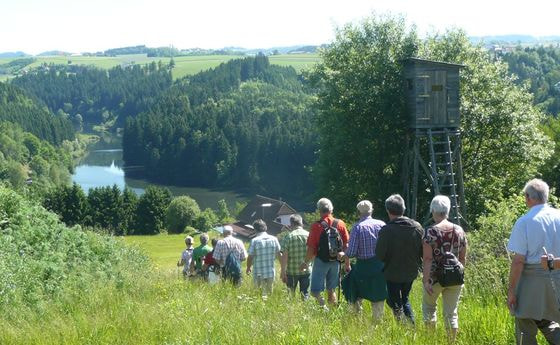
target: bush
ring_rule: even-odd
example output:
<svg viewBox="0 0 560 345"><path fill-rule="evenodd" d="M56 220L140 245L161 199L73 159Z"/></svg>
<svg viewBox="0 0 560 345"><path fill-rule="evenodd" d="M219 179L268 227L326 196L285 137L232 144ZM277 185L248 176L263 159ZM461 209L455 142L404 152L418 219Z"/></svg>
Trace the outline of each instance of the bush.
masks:
<svg viewBox="0 0 560 345"><path fill-rule="evenodd" d="M69 228L59 221L58 217L37 204L32 203L5 187L0 187L0 252L0 310L16 312L20 306L38 307L41 302L62 296L65 289L72 286L83 294L95 281L106 282L113 282L119 286L134 281L130 276L146 270L147 258L136 250L129 248L113 238L99 235L89 231L81 231L80 227Z"/></svg>
<svg viewBox="0 0 560 345"><path fill-rule="evenodd" d="M196 226L195 221L200 213L200 209L196 201L188 196L179 196L172 200L166 212L166 226L170 234L171 233L182 233L187 226Z"/></svg>

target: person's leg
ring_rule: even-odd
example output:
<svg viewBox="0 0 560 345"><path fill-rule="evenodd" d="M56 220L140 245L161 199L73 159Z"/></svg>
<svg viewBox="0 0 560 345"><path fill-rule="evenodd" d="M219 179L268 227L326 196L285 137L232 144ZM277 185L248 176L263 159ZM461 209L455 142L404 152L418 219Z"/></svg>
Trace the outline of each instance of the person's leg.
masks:
<svg viewBox="0 0 560 345"><path fill-rule="evenodd" d="M273 278L263 278L261 284L262 291L262 295L263 297L267 297L268 295L272 294L273 284Z"/></svg>
<svg viewBox="0 0 560 345"><path fill-rule="evenodd" d="M374 321L378 321L382 320L384 312L384 307L385 301L380 301L376 302L371 302L372 313L373 319Z"/></svg>
<svg viewBox="0 0 560 345"><path fill-rule="evenodd" d="M388 281L386 282L388 295L387 299L387 303L392 310L397 320L401 320L403 312L401 297L401 285L402 284Z"/></svg>
<svg viewBox="0 0 560 345"><path fill-rule="evenodd" d="M423 290L423 300L422 304L423 318L426 325L430 327L435 327L437 319L436 310L437 312L437 300L442 289L439 283L432 286L433 294L429 295L424 288Z"/></svg>
<svg viewBox="0 0 560 345"><path fill-rule="evenodd" d="M311 295L316 298L320 306L324 306L325 304L324 298L321 296L321 292L325 289L325 280L327 272L327 265L323 261L318 258L315 258L311 275Z"/></svg>
<svg viewBox="0 0 560 345"><path fill-rule="evenodd" d="M535 320L529 319L523 319L515 318L516 343L518 345L538 345L536 338L538 329Z"/></svg>
<svg viewBox="0 0 560 345"><path fill-rule="evenodd" d="M410 321L411 321L413 325L415 322L414 314L410 303L409 296L412 286L413 282L409 282L405 283L401 283L401 298L404 315L406 315Z"/></svg>
<svg viewBox="0 0 560 345"><path fill-rule="evenodd" d="M311 275L307 274L298 277L299 283L299 288L303 299L306 300L308 299L309 295L310 276Z"/></svg>
<svg viewBox="0 0 560 345"><path fill-rule="evenodd" d="M292 294L296 291L295 290L297 283L297 276L291 275L287 275L287 277L286 284Z"/></svg>
<svg viewBox="0 0 560 345"><path fill-rule="evenodd" d="M462 285L456 285L458 286L445 287L442 291L443 317L444 315L445 326L448 331L450 341L454 341L456 337L459 328L458 323L458 315L457 313L458 305L462 288Z"/></svg>
<svg viewBox="0 0 560 345"><path fill-rule="evenodd" d="M557 322L553 321L545 320L541 320L539 321L535 321L536 325L543 334L549 344L556 345L560 345L560 326Z"/></svg>
<svg viewBox="0 0 560 345"><path fill-rule="evenodd" d="M340 266L339 262L335 261L327 263L328 267L326 271L326 286L328 293L328 300L331 305L336 305L337 301L335 290L337 288L339 281L339 272Z"/></svg>

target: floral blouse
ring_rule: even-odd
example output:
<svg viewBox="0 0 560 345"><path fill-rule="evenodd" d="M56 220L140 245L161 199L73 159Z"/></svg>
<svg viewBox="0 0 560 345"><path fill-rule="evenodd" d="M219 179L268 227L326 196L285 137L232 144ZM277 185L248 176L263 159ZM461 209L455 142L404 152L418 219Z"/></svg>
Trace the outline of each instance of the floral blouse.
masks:
<svg viewBox="0 0 560 345"><path fill-rule="evenodd" d="M460 226L453 225L453 228L444 230L439 228L435 225L430 227L425 230L423 241L431 247L432 249L433 260L430 272L430 279L433 285L437 282L437 275L443 266L443 253L451 251L459 259L459 254L467 245L467 241L465 233Z"/></svg>

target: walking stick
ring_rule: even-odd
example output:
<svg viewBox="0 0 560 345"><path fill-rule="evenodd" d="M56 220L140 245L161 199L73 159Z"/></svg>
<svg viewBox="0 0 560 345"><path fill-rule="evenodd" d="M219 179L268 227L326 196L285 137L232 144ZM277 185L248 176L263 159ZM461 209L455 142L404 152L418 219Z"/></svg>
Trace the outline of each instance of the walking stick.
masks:
<svg viewBox="0 0 560 345"><path fill-rule="evenodd" d="M549 277L557 302L560 308L560 299L558 293L558 288L555 280L552 275L552 268L549 267L548 269ZM546 249L543 245L543 248L544 254L548 257L546 258L550 258L549 254L548 254Z"/></svg>
<svg viewBox="0 0 560 345"><path fill-rule="evenodd" d="M342 273L342 269L343 269L342 265L342 261L339 261L339 267L338 284L338 291L337 302L339 306L341 302L340 297L341 299L341 289Z"/></svg>

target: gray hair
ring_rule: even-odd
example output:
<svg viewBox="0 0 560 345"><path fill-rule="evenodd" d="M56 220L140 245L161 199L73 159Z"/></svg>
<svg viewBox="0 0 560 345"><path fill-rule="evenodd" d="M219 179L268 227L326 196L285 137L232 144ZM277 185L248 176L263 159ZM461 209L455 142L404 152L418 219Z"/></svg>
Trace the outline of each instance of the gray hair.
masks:
<svg viewBox="0 0 560 345"><path fill-rule="evenodd" d="M202 245L206 245L208 242L209 238L208 234L204 233L200 235L200 242Z"/></svg>
<svg viewBox="0 0 560 345"><path fill-rule="evenodd" d="M389 214L397 216L403 216L406 209L405 202L401 195L397 194L394 194L390 196L385 200L385 206L386 210Z"/></svg>
<svg viewBox="0 0 560 345"><path fill-rule="evenodd" d="M371 215L373 211L373 207L372 203L368 200L362 200L356 206L360 214L360 215L364 216L367 215Z"/></svg>
<svg viewBox="0 0 560 345"><path fill-rule="evenodd" d="M549 187L547 183L540 179L532 179L526 183L525 187L524 187L523 191L528 198L537 201L541 203L546 203L548 200L549 191Z"/></svg>
<svg viewBox="0 0 560 345"><path fill-rule="evenodd" d="M447 196L443 195L436 195L432 200L430 206L430 210L431 212L439 215L446 218L448 217L451 206L451 204L450 200Z"/></svg>
<svg viewBox="0 0 560 345"><path fill-rule="evenodd" d="M267 230L267 226L265 222L261 219L258 219L254 221L252 225L255 230L257 233L264 232Z"/></svg>
<svg viewBox="0 0 560 345"><path fill-rule="evenodd" d="M223 228L222 235L225 237L229 235L232 235L233 233L233 228L232 230L231 226L224 226Z"/></svg>
<svg viewBox="0 0 560 345"><path fill-rule="evenodd" d="M193 242L193 238L190 236L186 236L184 240L185 243L188 244L192 244Z"/></svg>
<svg viewBox="0 0 560 345"><path fill-rule="evenodd" d="M334 209L332 202L328 199L326 198L322 198L318 200L317 204L317 208L321 214L328 213L332 213Z"/></svg>
<svg viewBox="0 0 560 345"><path fill-rule="evenodd" d="M290 224L293 226L303 226L303 222L302 217L298 214L294 214L290 216Z"/></svg>

